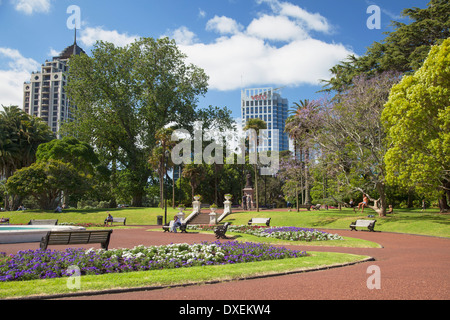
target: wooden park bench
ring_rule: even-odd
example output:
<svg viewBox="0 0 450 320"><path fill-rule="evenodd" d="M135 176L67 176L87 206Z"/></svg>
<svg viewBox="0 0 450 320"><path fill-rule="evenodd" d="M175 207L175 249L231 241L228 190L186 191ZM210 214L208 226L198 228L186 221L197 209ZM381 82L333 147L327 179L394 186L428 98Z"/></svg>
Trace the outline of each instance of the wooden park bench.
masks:
<svg viewBox="0 0 450 320"><path fill-rule="evenodd" d="M223 225L217 226L214 230L215 235L217 239L223 238L221 239L227 239L226 235L225 235L227 231L228 227L230 224L231 223L227 222Z"/></svg>
<svg viewBox="0 0 450 320"><path fill-rule="evenodd" d="M253 218L248 221L248 225L257 224L263 224L263 223L267 225L268 227L270 224L270 222L271 218Z"/></svg>
<svg viewBox="0 0 450 320"><path fill-rule="evenodd" d="M172 219L168 224L163 225L162 227L165 233L166 232L172 232L172 230L174 222ZM179 228L182 234L183 233L187 233L187 224L183 222Z"/></svg>
<svg viewBox="0 0 450 320"><path fill-rule="evenodd" d="M62 245L83 244L100 243L103 249L108 250L109 243L112 230L78 230L76 231L49 231L46 236L41 239L40 246L41 250L46 250L49 245Z"/></svg>
<svg viewBox="0 0 450 320"><path fill-rule="evenodd" d="M29 221L28 225L57 225L58 223L58 219L33 219Z"/></svg>
<svg viewBox="0 0 450 320"><path fill-rule="evenodd" d="M359 227L366 227L370 230L368 231L374 231L376 220L357 220L354 222L352 222L351 226L350 224L351 231L357 231L356 228Z"/></svg>
<svg viewBox="0 0 450 320"><path fill-rule="evenodd" d="M126 225L126 218L124 217L113 217L113 219L111 220L106 221L106 224L110 223L112 225L114 223L123 223L123 225Z"/></svg>

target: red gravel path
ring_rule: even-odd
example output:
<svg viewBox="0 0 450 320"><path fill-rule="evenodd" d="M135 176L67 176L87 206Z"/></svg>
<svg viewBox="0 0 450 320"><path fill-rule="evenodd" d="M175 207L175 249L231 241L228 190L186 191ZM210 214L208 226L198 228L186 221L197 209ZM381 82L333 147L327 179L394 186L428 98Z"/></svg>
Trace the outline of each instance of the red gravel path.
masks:
<svg viewBox="0 0 450 320"><path fill-rule="evenodd" d="M71 298L69 299L110 300L273 300L437 300L450 300L450 239L394 233L338 230L325 230L345 236L355 237L379 243L383 248L343 248L302 246L300 250L313 251L328 251L360 254L372 256L375 260L354 265L326 270L256 279L211 284L112 294L106 294ZM179 242L190 243L215 240L214 235L193 233L179 234L146 231L150 226L137 229L117 229L113 232L110 248L131 247L138 245L158 245ZM366 271L370 265L379 266L381 274L381 289L367 289L367 279L372 275ZM39 248L39 243L0 245L0 252L14 253L19 250ZM99 245L89 245L89 247L99 248ZM49 249L58 249L60 246L54 246Z"/></svg>

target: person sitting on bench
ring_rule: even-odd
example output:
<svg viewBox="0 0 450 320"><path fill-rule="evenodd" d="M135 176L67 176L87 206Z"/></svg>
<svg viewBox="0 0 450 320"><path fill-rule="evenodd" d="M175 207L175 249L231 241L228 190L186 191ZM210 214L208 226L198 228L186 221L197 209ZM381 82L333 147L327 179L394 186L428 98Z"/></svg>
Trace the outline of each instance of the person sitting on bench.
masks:
<svg viewBox="0 0 450 320"><path fill-rule="evenodd" d="M174 216L174 222L172 228L172 232L176 233L177 231L176 229L180 227L181 227L182 224L178 216Z"/></svg>
<svg viewBox="0 0 450 320"><path fill-rule="evenodd" d="M106 225L110 222L112 225L113 219L112 215L108 212L107 211L108 215L106 219L105 218L104 224Z"/></svg>

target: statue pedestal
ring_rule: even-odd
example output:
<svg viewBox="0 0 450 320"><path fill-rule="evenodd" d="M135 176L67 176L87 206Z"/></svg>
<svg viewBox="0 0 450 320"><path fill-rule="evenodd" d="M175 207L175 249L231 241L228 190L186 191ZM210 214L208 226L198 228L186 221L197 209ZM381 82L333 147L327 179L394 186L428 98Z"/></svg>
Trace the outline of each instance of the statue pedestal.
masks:
<svg viewBox="0 0 450 320"><path fill-rule="evenodd" d="M217 223L217 215L215 211L215 209L211 209L211 213L209 214L210 220L209 224L212 225L218 224Z"/></svg>
<svg viewBox="0 0 450 320"><path fill-rule="evenodd" d="M224 214L230 214L232 213L231 208L232 202L228 200L224 201Z"/></svg>
<svg viewBox="0 0 450 320"><path fill-rule="evenodd" d="M200 212L201 208L201 202L196 200L197 201L193 201L193 212Z"/></svg>
<svg viewBox="0 0 450 320"><path fill-rule="evenodd" d="M246 201L247 209L255 208L254 207L254 189L252 188L247 187L243 189L244 196L245 195L249 195L250 197L250 204L248 201L248 196L247 199L247 203Z"/></svg>

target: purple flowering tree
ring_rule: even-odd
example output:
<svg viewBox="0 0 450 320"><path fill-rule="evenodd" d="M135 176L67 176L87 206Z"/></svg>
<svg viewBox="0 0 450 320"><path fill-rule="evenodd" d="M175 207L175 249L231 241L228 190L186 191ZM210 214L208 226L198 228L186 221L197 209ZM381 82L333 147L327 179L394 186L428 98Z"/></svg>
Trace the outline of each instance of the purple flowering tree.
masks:
<svg viewBox="0 0 450 320"><path fill-rule="evenodd" d="M299 211L299 191L302 195L302 203L303 201L303 187L304 171L303 165L298 159L285 157L280 160L280 165L279 170L277 174L277 178L281 180L283 184L282 189L283 193L289 198L295 198L297 205L297 211Z"/></svg>
<svg viewBox="0 0 450 320"><path fill-rule="evenodd" d="M311 151L314 144L314 139L322 127L322 120L320 107L321 105L320 101L314 100L312 101L304 100L294 104L293 116L292 114L286 121L286 131L294 142L295 149L294 154L295 159L298 159L303 167L303 174L299 175L304 179L304 184L305 196L304 201L306 205L311 203L309 188L310 190L310 173ZM301 189L303 189L303 179L302 180L302 184Z"/></svg>
<svg viewBox="0 0 450 320"><path fill-rule="evenodd" d="M400 80L399 74L391 72L386 72L371 78L364 76L355 77L351 88L347 91L334 97L334 99L323 104L323 127L319 135L315 135L315 142L320 146L322 161L327 161L327 167L335 172L335 176L342 180L342 182L367 195L374 204L369 207L376 211L380 216L385 216L387 207L386 196L384 156L387 150L386 139L386 134L381 121L381 114L388 99L391 87ZM369 195L375 191L380 198L374 199Z"/></svg>

